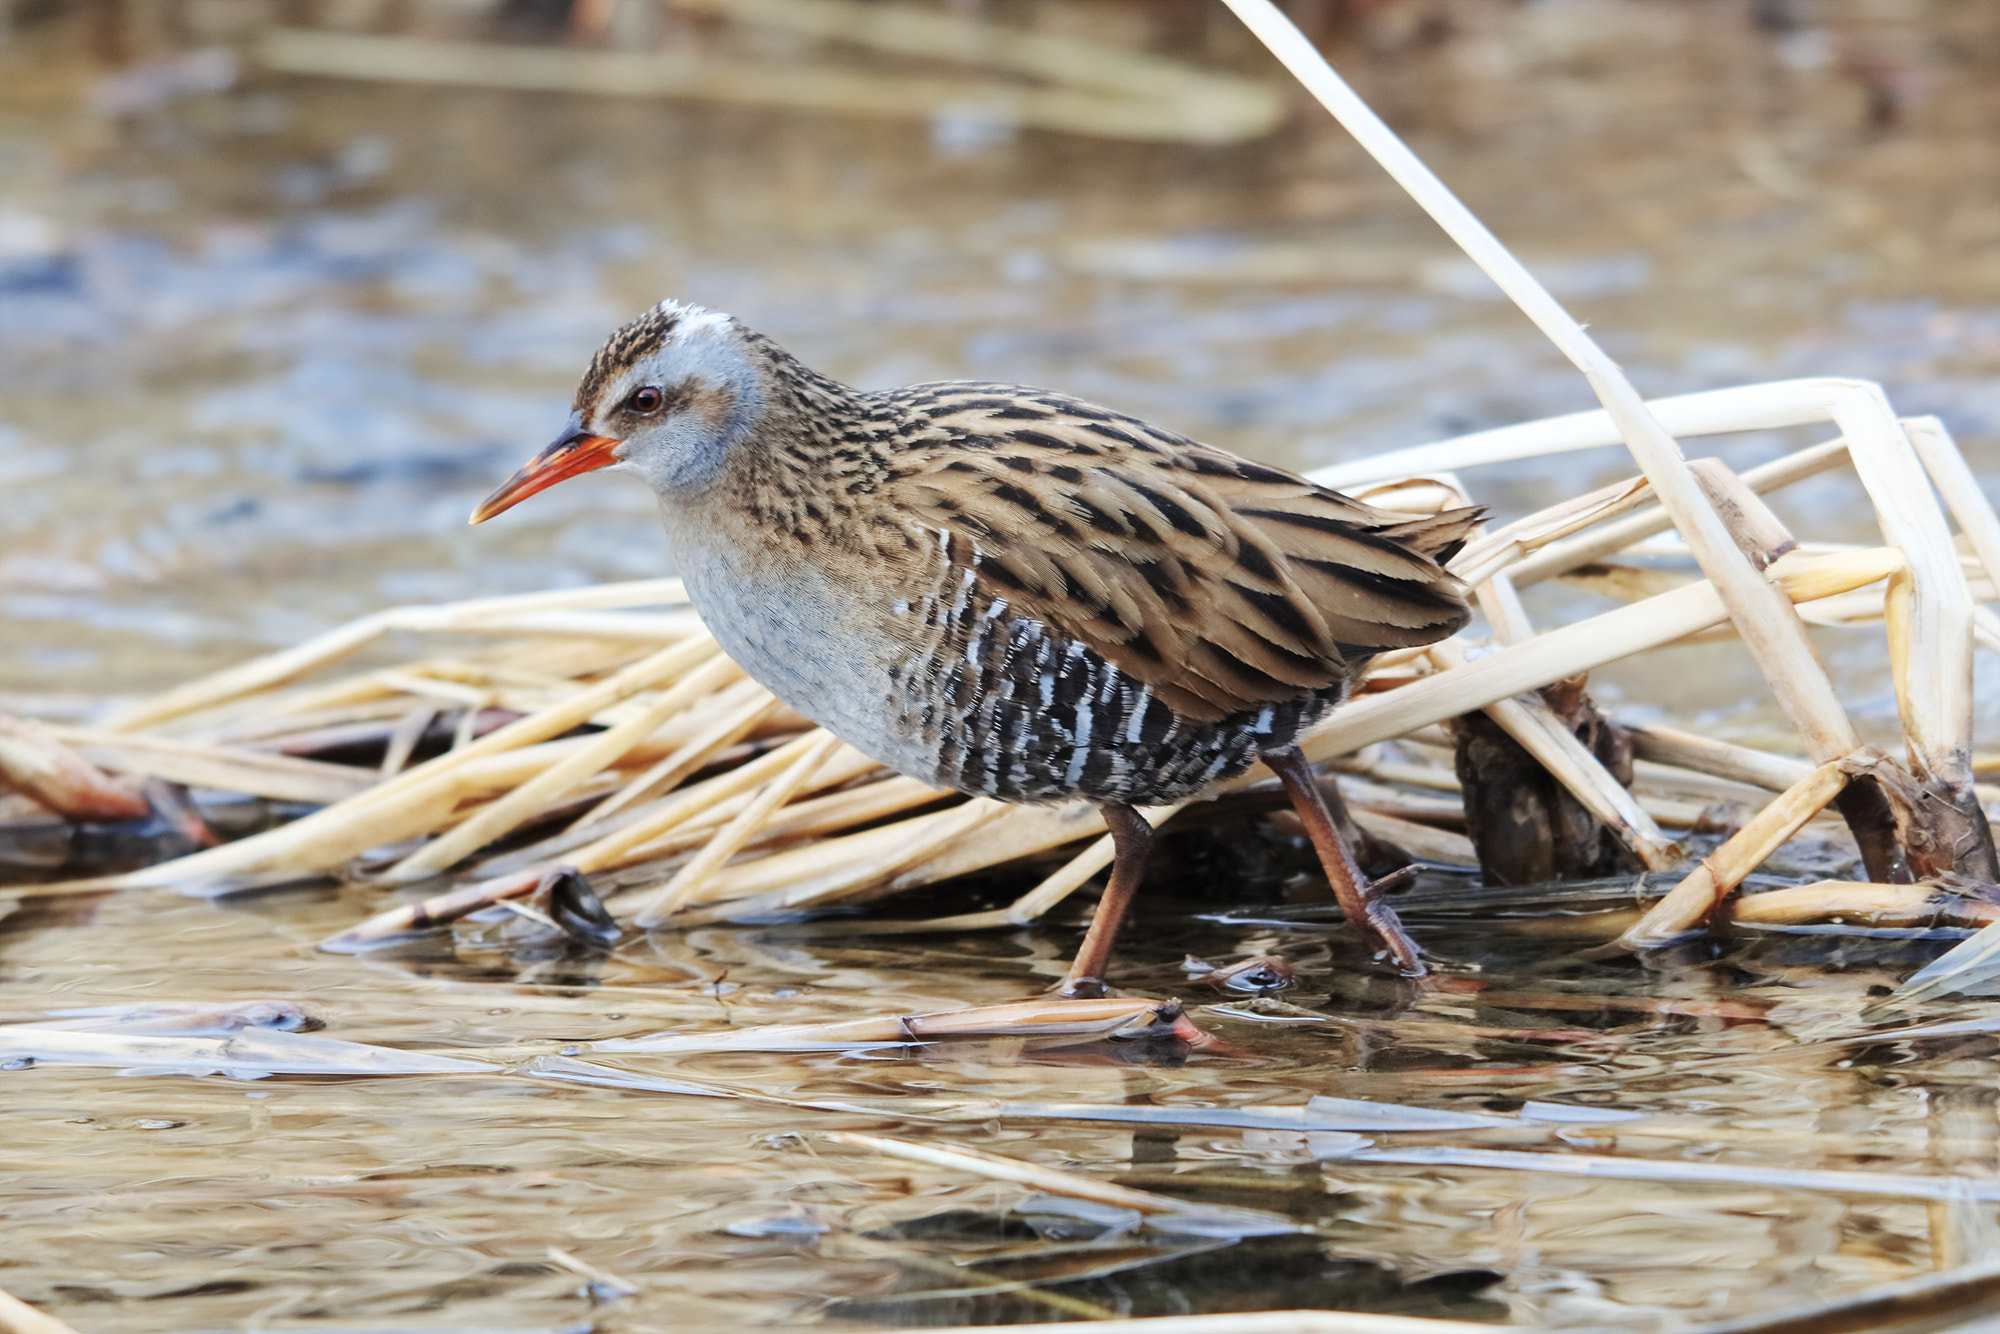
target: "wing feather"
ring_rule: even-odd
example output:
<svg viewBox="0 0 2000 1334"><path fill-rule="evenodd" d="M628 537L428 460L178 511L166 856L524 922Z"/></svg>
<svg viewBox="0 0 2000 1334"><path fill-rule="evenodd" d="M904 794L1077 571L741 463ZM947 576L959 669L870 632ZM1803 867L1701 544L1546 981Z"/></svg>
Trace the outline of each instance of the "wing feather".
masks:
<svg viewBox="0 0 2000 1334"><path fill-rule="evenodd" d="M925 531L963 536L976 576L1017 615L1031 616L1092 647L1189 721L1202 722L1339 685L1369 652L1436 642L1467 621L1466 590L1435 559L1464 541L1481 512L1462 510L1415 518L1376 509L1283 470L1247 461L1090 404L1041 391L994 385L926 385L909 389L903 469L886 485L896 513Z"/></svg>

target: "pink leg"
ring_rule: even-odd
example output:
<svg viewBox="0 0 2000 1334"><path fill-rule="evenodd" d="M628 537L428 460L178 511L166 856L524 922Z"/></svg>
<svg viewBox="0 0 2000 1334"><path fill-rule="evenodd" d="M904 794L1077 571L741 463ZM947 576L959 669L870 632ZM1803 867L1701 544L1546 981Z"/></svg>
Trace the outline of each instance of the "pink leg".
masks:
<svg viewBox="0 0 2000 1334"><path fill-rule="evenodd" d="M1120 803L1103 803L1099 806L1114 839L1115 855L1111 876L1084 940L1062 986L1061 994L1070 998L1099 998L1107 992L1104 977L1117 935L1148 864L1153 840L1152 826L1130 806Z"/></svg>
<svg viewBox="0 0 2000 1334"><path fill-rule="evenodd" d="M1264 754L1263 761L1279 776L1313 844L1346 919L1379 954L1387 954L1406 976L1419 977L1428 973L1416 945L1403 928L1393 909L1379 898L1379 886L1363 873L1336 825L1310 767L1296 746Z"/></svg>

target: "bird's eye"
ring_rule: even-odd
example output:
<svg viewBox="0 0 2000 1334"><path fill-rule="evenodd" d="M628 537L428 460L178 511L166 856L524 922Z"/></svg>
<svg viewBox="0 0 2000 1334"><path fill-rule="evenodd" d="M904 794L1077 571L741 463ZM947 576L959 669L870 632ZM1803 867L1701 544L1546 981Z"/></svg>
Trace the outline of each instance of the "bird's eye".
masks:
<svg viewBox="0 0 2000 1334"><path fill-rule="evenodd" d="M639 389L629 396L625 406L631 411L644 414L656 413L664 404L664 396L660 388L648 386Z"/></svg>

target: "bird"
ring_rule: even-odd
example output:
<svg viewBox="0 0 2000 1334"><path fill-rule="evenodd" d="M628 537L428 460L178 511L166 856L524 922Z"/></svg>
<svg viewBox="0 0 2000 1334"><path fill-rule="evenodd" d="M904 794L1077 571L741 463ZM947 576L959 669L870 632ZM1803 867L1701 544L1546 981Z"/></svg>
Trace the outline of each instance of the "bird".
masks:
<svg viewBox="0 0 2000 1334"><path fill-rule="evenodd" d="M1113 870L1061 990L1068 997L1103 997L1115 939L1150 858L1154 832L1138 808L1182 802L1263 760L1299 814L1348 922L1408 977L1426 972L1420 952L1355 860L1296 740L1347 696L1376 653L1430 644L1456 633L1470 618L1465 585L1443 567L1483 516L1477 506L1418 516L1381 510L1305 479L1067 394L1010 384L958 381L861 391L821 374L727 314L669 299L614 331L589 361L560 435L496 489L470 516L479 524L558 482L597 469L634 474L652 487L686 593L724 651L780 699L884 766L939 787L1014 803L1094 802L1114 839Z"/></svg>

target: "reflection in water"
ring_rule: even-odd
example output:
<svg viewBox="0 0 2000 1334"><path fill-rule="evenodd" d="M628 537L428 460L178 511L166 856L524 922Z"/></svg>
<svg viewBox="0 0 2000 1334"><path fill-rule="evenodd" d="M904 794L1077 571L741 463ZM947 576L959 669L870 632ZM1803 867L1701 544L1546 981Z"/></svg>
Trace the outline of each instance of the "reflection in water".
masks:
<svg viewBox="0 0 2000 1334"><path fill-rule="evenodd" d="M734 311L830 372L870 386L956 375L1051 384L1293 466L1588 405L1584 387L1316 114L1248 146L1177 148L730 109L287 79L205 55L108 77L80 19L22 22L0 52L0 687L49 708L173 681L383 605L658 573L669 560L640 489L583 481L489 531L464 528L468 507L559 422L579 364L610 325L669 292ZM1987 1254L1992 1208L1765 1186L1619 1181L1358 1161L1290 1132L980 1120L968 1125L492 1077L184 1079L48 1067L0 1073L14 1230L5 1285L102 1334L165 1328L570 1328L619 1290L550 1258L551 1244L637 1287L618 1319L716 1330L824 1319L878 1326L1300 1305L1631 1329L1804 1301ZM2000 176L1991 171L2000 26L1983 7L1891 0L1741 6L1557 0L1532 7L1408 0L1320 33L1375 100L1656 393L1812 373L1881 378L1902 411L1941 413L1983 469L2000 439ZM1533 1098L1654 1113L1641 1123L1551 1124L1413 1141L1787 1167L1988 1177L1999 1167L1989 1035L1852 1043L1860 1006L1938 950L1923 934L1744 934L1722 950L1649 962L1580 963L1572 947L1617 929L1580 916L1420 924L1451 985L1426 996L1378 973L1288 889L1289 863L1266 848L1189 849L1132 937L1121 982L1137 995L1184 996L1213 1043L972 1041L861 1052L629 1056L628 1068L815 1100L1294 1104L1319 1094L1507 1113ZM153 894L20 901L7 919L0 1020L101 1005L290 998L349 1041L547 1053L602 1038L945 1009L1033 996L1059 976L1078 929L879 939L835 928L712 929L572 954L485 920L391 953L335 958L310 947L379 904L374 890L304 887L210 905ZM1174 1194L1284 1214L1315 1231L1225 1244L1133 1230L1045 1196L819 1142L830 1128L941 1138ZM1667 672L1605 673L1599 692L1740 736L1769 723L1733 650L1697 648ZM1192 3L1102 4L1096 20L1191 60L1268 73L1234 27ZM1472 481L1504 513L1622 473L1608 453L1516 466ZM1282 956L1296 978L1280 996L1211 989L1183 961ZM1862 512L1848 482L1826 478L1784 498L1823 535ZM1883 679L1872 637L1829 635L1821 644L1856 695ZM1782 440L1733 442L1732 460L1771 456Z"/></svg>

